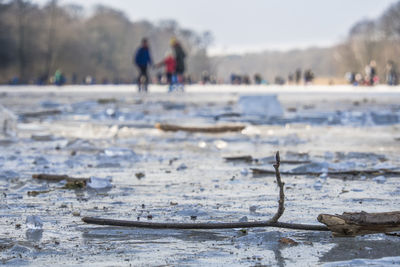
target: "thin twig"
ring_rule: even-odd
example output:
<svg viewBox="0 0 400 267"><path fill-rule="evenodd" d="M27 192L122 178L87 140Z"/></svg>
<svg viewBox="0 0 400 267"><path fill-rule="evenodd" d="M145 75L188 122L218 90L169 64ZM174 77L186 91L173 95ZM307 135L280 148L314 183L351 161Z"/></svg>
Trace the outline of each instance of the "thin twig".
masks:
<svg viewBox="0 0 400 267"><path fill-rule="evenodd" d="M45 116L58 115L62 113L62 111L60 110L54 109L56 110L46 110L35 112L30 112L19 114L24 118L29 118L40 117Z"/></svg>
<svg viewBox="0 0 400 267"><path fill-rule="evenodd" d="M121 220L109 219L90 217L83 217L82 220L87 223L91 224L102 225L118 226L131 227L143 228L158 229L221 229L244 228L267 227L271 227L302 230L325 231L330 231L327 227L323 225L317 225L301 224L291 223L277 222L265 221L253 222L211 223L165 223L147 222L135 221Z"/></svg>
<svg viewBox="0 0 400 267"><path fill-rule="evenodd" d="M351 175L355 176L360 175L400 175L400 171L384 169L377 169L373 170L355 170L333 171L329 171L325 173L328 175L336 176L345 175ZM322 174L325 172L319 171L312 172L296 171L282 171L281 174L288 175L313 175L317 176ZM253 174L271 175L275 174L275 171L271 170L256 168L250 168Z"/></svg>
<svg viewBox="0 0 400 267"><path fill-rule="evenodd" d="M213 133L236 132L241 131L247 126L241 125L230 125L212 126L192 127L169 124L165 124L157 123L155 126L155 128L165 131L180 131L191 132L212 133Z"/></svg>
<svg viewBox="0 0 400 267"><path fill-rule="evenodd" d="M271 227L302 230L321 231L330 231L325 225L316 225L302 224L278 222L278 220L282 215L285 209L284 206L284 184L281 180L279 169L280 161L279 150L276 154L276 162L274 165L277 183L279 187L279 203L277 212L269 221L245 222L217 223L167 223L145 222L135 221L119 220L89 217L83 217L82 220L87 223L92 224L131 227L156 229L221 229L244 228L267 227Z"/></svg>
<svg viewBox="0 0 400 267"><path fill-rule="evenodd" d="M270 221L271 222L277 222L278 220L282 215L285 209L284 204L284 197L285 199L284 190L284 184L281 180L280 171L279 172L280 163L280 159L279 150L276 154L276 163L272 166L275 168L275 172L277 184L279 187L279 193L278 210L277 212Z"/></svg>

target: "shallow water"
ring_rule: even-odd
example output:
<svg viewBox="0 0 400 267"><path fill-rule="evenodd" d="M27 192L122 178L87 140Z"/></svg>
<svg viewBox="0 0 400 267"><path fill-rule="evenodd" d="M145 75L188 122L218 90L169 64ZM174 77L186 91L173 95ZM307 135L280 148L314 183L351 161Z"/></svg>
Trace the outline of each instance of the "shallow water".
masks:
<svg viewBox="0 0 400 267"><path fill-rule="evenodd" d="M2 263L8 265L89 265L107 266L122 265L276 265L281 266L306 265L351 266L400 264L399 238L381 234L352 238L332 238L330 233L288 230L271 228L249 229L244 233L241 229L223 230L155 230L87 225L79 218L86 216L160 222L237 222L245 217L249 220L268 220L277 210L278 190L273 176L253 175L250 168L272 169L271 158L278 149L282 158L293 162L281 165L281 170L320 170L322 175L284 175L286 202L286 211L279 221L318 224L316 217L321 213L331 214L354 211L378 212L398 210L400 203L400 184L397 176L339 176L331 177L325 173L330 170L369 169L400 169L399 148L400 92L398 88L356 89L343 93L344 89L268 87L263 90L259 88L218 87L190 88L183 94L165 94L162 88L154 88L154 93L139 95L132 88L106 87L65 87L60 89L51 87L0 87L0 104L17 115L17 135L0 137L0 249ZM241 112L238 102L240 95L276 94L284 112L281 117L269 117L264 114L236 116ZM246 129L239 133L210 134L177 132L163 132L153 127L158 121L186 125L201 125L238 123L246 125ZM32 179L32 173L63 174L76 177L94 177L95 187L82 189L64 189L65 182L51 182ZM43 224L42 229L29 229L25 219L30 216L38 216ZM253 162L223 160L226 155L252 155ZM286 245L278 242L284 236L297 241L298 245ZM26 114L39 111L58 111L36 116ZM28 195L28 191L41 191L37 196Z"/></svg>

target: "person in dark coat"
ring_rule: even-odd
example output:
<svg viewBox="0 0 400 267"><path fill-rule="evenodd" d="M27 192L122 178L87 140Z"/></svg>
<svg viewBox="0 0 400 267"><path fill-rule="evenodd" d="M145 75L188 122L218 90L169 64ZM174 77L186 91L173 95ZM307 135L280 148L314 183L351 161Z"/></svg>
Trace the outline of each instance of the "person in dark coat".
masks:
<svg viewBox="0 0 400 267"><path fill-rule="evenodd" d="M175 54L176 66L176 73L178 81L179 86L183 91L183 80L185 68L185 64L184 62L186 55L182 47L179 42L176 38L172 38L171 41L171 45L173 49Z"/></svg>
<svg viewBox="0 0 400 267"><path fill-rule="evenodd" d="M141 44L141 45L137 50L134 58L134 62L136 66L137 66L139 70L139 74L137 82L138 82L139 92L143 91L147 92L147 89L149 81L149 77L147 69L149 65L152 65L152 61L150 51L149 52L148 40L145 38L143 38Z"/></svg>

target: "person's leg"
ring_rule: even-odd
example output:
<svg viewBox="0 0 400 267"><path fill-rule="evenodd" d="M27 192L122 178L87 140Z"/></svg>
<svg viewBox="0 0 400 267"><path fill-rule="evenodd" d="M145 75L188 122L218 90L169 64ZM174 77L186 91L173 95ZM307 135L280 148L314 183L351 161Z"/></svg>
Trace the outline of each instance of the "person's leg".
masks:
<svg viewBox="0 0 400 267"><path fill-rule="evenodd" d="M142 74L143 76L142 68L140 67L137 69L139 70L139 74L137 79L138 91L141 92L142 86L141 82L142 80Z"/></svg>
<svg viewBox="0 0 400 267"><path fill-rule="evenodd" d="M139 92L144 91L148 92L147 91L148 77L147 70L147 66L140 66L139 69L139 73L138 80L137 80Z"/></svg>
<svg viewBox="0 0 400 267"><path fill-rule="evenodd" d="M143 68L143 77L144 81L143 83L144 87L144 91L147 92L148 90L149 77L148 74L147 70L147 66L146 66L144 67Z"/></svg>
<svg viewBox="0 0 400 267"><path fill-rule="evenodd" d="M177 75L178 89L180 89L183 93L184 89L184 79L183 72L177 72Z"/></svg>
<svg viewBox="0 0 400 267"><path fill-rule="evenodd" d="M169 84L168 92L172 92L173 90L173 74L171 73L167 73L166 75L168 84Z"/></svg>

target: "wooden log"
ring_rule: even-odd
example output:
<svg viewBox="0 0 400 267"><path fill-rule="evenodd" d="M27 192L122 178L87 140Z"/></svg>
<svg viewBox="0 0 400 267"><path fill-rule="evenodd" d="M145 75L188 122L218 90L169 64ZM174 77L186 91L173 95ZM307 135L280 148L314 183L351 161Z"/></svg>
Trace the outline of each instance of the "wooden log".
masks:
<svg viewBox="0 0 400 267"><path fill-rule="evenodd" d="M326 225L332 232L334 236L353 236L371 234L392 232L400 230L400 211L393 211L395 212L371 213L362 212L358 213L344 213L340 215L320 214L318 217L318 221Z"/></svg>
<svg viewBox="0 0 400 267"><path fill-rule="evenodd" d="M46 116L58 115L62 113L62 111L57 109L53 109L55 110L45 110L34 112L28 112L20 114L23 118L32 118Z"/></svg>
<svg viewBox="0 0 400 267"><path fill-rule="evenodd" d="M56 182L60 181L65 180L69 182L80 182L78 181L86 182L90 180L90 178L81 178L71 177L67 175L46 174L34 174L33 173L32 178L42 180L44 180Z"/></svg>
<svg viewBox="0 0 400 267"><path fill-rule="evenodd" d="M186 126L182 126L170 124L165 124L157 123L155 127L163 131L180 131L191 132L212 133L213 133L236 132L241 131L247 126L241 125L230 125L212 126L192 127Z"/></svg>
<svg viewBox="0 0 400 267"><path fill-rule="evenodd" d="M227 161L239 161L252 162L253 160L252 156L248 155L240 155L238 156L228 156L222 157Z"/></svg>

